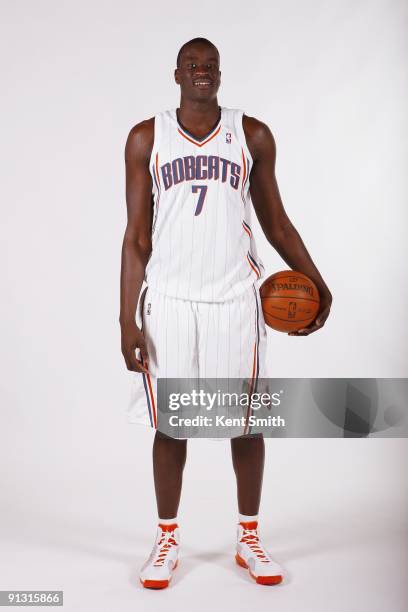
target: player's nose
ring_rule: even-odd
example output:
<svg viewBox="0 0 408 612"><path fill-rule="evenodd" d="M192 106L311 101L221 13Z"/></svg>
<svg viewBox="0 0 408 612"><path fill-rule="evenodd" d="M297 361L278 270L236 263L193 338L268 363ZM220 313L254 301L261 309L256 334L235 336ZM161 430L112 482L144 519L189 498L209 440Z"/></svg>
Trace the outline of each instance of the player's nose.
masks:
<svg viewBox="0 0 408 612"><path fill-rule="evenodd" d="M210 72L206 66L204 65L200 66L197 66L195 72L194 70L194 75L197 76L209 76L209 72Z"/></svg>

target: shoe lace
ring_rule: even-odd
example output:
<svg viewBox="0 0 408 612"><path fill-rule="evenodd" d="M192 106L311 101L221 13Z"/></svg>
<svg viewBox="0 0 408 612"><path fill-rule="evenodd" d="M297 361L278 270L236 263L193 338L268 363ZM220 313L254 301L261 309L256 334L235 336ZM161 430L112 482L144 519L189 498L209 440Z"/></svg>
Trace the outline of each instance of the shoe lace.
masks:
<svg viewBox="0 0 408 612"><path fill-rule="evenodd" d="M154 564L156 566L161 566L164 562L168 553L173 546L177 546L177 541L176 543L174 531L162 531L160 539L157 545L159 548Z"/></svg>
<svg viewBox="0 0 408 612"><path fill-rule="evenodd" d="M240 541L248 545L252 552L254 552L261 562L265 562L266 563L272 560L260 541L258 536L257 529L248 529L244 528L242 536Z"/></svg>

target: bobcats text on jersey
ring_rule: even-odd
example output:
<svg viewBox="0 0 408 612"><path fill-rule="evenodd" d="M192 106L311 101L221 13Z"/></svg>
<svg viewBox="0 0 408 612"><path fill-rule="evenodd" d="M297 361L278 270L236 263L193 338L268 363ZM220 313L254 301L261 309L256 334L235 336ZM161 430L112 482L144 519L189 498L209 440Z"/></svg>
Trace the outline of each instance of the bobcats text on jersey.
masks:
<svg viewBox="0 0 408 612"><path fill-rule="evenodd" d="M215 155L199 155L195 157L190 155L167 162L161 166L161 173L165 190L184 181L199 180L220 180L224 183L228 180L232 188L238 189L241 173L241 166L236 163L224 158L221 158Z"/></svg>

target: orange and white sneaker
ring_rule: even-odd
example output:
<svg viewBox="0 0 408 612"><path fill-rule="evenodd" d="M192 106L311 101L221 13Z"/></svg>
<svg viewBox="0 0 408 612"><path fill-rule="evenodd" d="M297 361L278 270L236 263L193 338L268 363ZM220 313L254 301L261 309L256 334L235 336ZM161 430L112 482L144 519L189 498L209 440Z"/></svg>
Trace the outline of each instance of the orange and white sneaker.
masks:
<svg viewBox="0 0 408 612"><path fill-rule="evenodd" d="M172 576L173 570L177 567L178 561L179 539L179 530L177 524L164 525L159 523L155 543L150 556L140 570L140 580L145 588L160 589L168 587Z"/></svg>
<svg viewBox="0 0 408 612"><path fill-rule="evenodd" d="M235 558L238 565L249 570L250 575L255 579L258 584L270 585L279 584L283 579L283 569L271 557L260 541L257 529L258 525L257 521L243 522L238 524L236 554Z"/></svg>

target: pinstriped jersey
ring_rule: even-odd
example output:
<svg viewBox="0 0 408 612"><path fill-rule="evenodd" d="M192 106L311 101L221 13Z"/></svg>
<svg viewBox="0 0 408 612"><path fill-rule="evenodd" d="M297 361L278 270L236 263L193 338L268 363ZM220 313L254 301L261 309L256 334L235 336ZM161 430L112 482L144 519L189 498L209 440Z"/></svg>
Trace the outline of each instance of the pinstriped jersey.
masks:
<svg viewBox="0 0 408 612"><path fill-rule="evenodd" d="M246 141L242 124L243 110L221 107L219 123L204 138L198 139L184 129L178 122L176 109L161 112L155 116L153 147L150 160L150 170L152 177L154 207L152 231L152 252L146 268L145 280L152 289L169 296L194 301L221 302L235 298L253 285L256 280L264 276L264 267L258 256L251 228L251 202L249 188L249 177L253 162Z"/></svg>

